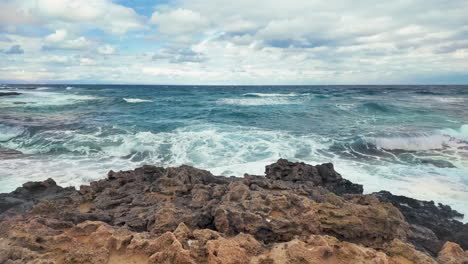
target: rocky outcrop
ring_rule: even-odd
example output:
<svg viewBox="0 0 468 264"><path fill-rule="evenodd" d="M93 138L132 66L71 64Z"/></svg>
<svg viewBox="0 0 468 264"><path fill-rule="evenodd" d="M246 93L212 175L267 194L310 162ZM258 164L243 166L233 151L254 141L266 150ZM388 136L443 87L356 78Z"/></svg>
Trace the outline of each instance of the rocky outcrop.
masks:
<svg viewBox="0 0 468 264"><path fill-rule="evenodd" d="M381 201L391 203L400 210L405 217L406 221L410 224L410 233L408 239L414 243L421 250L426 251L435 256L439 252L446 241L450 241L455 242L465 249L468 249L468 223L463 224L462 222L456 220L456 218L461 218L464 216L448 206L441 204L436 205L433 201L422 201L403 196L394 195L386 191L381 191L373 194Z"/></svg>
<svg viewBox="0 0 468 264"><path fill-rule="evenodd" d="M354 184L344 179L328 164L314 166L281 160L266 167L266 177L246 174L243 178L213 176L210 172L187 166L172 168L145 166L131 171L109 172L107 179L96 181L79 189L58 187L52 179L41 182L31 182L11 193L0 195L0 263L258 263L435 263L451 263L452 250L441 250L438 260L418 248L426 248L416 240L412 240L412 229L402 213L392 203L380 201L375 195L362 195L362 186Z"/></svg>
<svg viewBox="0 0 468 264"><path fill-rule="evenodd" d="M340 174L335 171L333 164L330 163L314 166L299 162L294 163L284 159L280 159L276 163L266 166L266 178L274 180L281 180L295 183L298 182L310 182L318 186L322 186L339 195L347 193L354 194L363 194L363 189L362 185L356 184L342 178Z"/></svg>
<svg viewBox="0 0 468 264"><path fill-rule="evenodd" d="M438 259L441 263L450 264L464 264L468 263L468 251L464 251L459 245L452 242L446 242L441 251L439 252Z"/></svg>

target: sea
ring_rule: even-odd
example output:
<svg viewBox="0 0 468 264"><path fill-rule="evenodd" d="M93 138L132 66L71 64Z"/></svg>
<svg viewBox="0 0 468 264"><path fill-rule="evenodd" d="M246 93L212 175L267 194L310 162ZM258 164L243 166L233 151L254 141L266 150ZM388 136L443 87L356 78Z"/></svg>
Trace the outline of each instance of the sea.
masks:
<svg viewBox="0 0 468 264"><path fill-rule="evenodd" d="M217 175L242 177L244 173L264 175L265 166L281 158L313 164L332 162L343 177L364 186L365 193L387 190L395 194L446 204L468 216L468 86L420 85L408 86L189 86L143 85L9 85L0 85L0 93L17 92L22 94L13 96L0 96L0 192L10 192L28 181L38 181L52 178L62 186L79 186L104 177L109 170L128 170L147 164L167 167L185 164L208 170Z"/></svg>

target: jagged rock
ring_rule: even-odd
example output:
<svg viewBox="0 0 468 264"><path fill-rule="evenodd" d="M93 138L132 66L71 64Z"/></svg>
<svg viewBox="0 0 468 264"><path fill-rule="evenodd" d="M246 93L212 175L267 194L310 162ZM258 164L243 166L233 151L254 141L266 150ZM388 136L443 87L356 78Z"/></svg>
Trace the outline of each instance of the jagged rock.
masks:
<svg viewBox="0 0 468 264"><path fill-rule="evenodd" d="M373 194L381 201L391 203L403 213L407 222L411 224L411 232L409 238L420 250L424 250L436 256L446 241L452 241L460 244L461 248L468 249L468 224L464 224L454 218L461 218L464 216L448 206L440 204L436 205L433 201L422 201L403 196L394 195L386 191L381 191Z"/></svg>
<svg viewBox="0 0 468 264"><path fill-rule="evenodd" d="M267 178L274 180L281 180L295 182L310 181L317 185L323 186L336 194L343 194L347 193L362 194L363 190L362 185L354 184L349 181L342 178L341 175L334 170L333 164L330 163L314 166L303 163L295 162L290 162L284 159L280 159L275 163L266 167L265 173Z"/></svg>
<svg viewBox="0 0 468 264"><path fill-rule="evenodd" d="M463 251L463 250L458 244L451 242L447 242L439 253L437 258L441 263L446 264L464 264L468 263L468 251Z"/></svg>
<svg viewBox="0 0 468 264"><path fill-rule="evenodd" d="M362 195L362 186L346 181L328 164L314 166L280 160L266 168L266 177L246 174L243 178L213 176L210 172L187 166L172 168L145 166L131 171L109 172L107 178L76 189L59 187L52 179L41 182L28 182L10 194L0 194L0 263L217 263L351 263L408 263L435 263L433 258L417 249L425 248L428 237L442 242L442 237L428 227L407 224L403 215L392 203L380 201L373 195ZM423 240L415 240L415 233L422 236Z"/></svg>

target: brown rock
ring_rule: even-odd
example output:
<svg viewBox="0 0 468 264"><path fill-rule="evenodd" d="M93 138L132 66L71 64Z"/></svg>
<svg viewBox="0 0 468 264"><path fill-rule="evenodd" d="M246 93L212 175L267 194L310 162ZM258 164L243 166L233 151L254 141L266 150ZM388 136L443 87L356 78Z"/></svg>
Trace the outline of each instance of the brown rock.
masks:
<svg viewBox="0 0 468 264"><path fill-rule="evenodd" d="M468 263L468 251L464 251L458 244L451 242L446 242L443 247L441 251L439 252L438 257L439 262L443 264L464 264Z"/></svg>
<svg viewBox="0 0 468 264"><path fill-rule="evenodd" d="M131 171L109 172L106 179L93 182L88 186L81 186L79 192L73 188L61 188L51 179L41 182L31 182L9 194L0 194L0 263L186 263L337 263L380 263L384 264L403 263L435 263L433 258L415 249L408 241L409 234L424 234L425 245L433 233L431 229L410 227L399 210L390 203L381 202L372 195L362 195L362 186L353 184L345 180L328 164L314 166L281 160L267 167L267 177L246 174L244 178L230 178L213 176L210 172L186 166L175 168L165 168L146 166ZM445 259L459 251L446 249L439 254L439 259Z"/></svg>

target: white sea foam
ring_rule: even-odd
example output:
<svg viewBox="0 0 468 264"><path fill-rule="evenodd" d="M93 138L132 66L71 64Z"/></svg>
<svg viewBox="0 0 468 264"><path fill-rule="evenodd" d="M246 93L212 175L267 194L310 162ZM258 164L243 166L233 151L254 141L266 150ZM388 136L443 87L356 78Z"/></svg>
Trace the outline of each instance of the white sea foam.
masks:
<svg viewBox="0 0 468 264"><path fill-rule="evenodd" d="M422 136L399 137L380 137L366 138L367 141L375 145L379 148L390 150L402 150L415 151L432 150L443 149L449 146L451 142L450 137L442 135L420 135Z"/></svg>
<svg viewBox="0 0 468 264"><path fill-rule="evenodd" d="M436 95L418 95L412 97L414 98L421 101L430 101L438 103L461 103L465 102L465 98L459 97L449 97L440 95L434 96Z"/></svg>
<svg viewBox="0 0 468 264"><path fill-rule="evenodd" d="M273 105L283 105L296 104L300 104L303 102L299 100L292 100L286 97L260 97L258 98L226 98L218 100L218 103L225 104L233 105L248 106L252 106Z"/></svg>
<svg viewBox="0 0 468 264"><path fill-rule="evenodd" d="M150 102L154 102L151 100L144 99L130 98L123 98L123 100L129 103L135 103Z"/></svg>
<svg viewBox="0 0 468 264"><path fill-rule="evenodd" d="M218 103L224 104L246 106L251 106L274 105L302 104L304 101L304 96L307 96L309 94L289 93L246 93L242 95L246 98L225 98L218 100Z"/></svg>
<svg viewBox="0 0 468 264"><path fill-rule="evenodd" d="M463 125L458 129L444 129L432 132L433 133L426 133L415 135L392 137L368 137L364 139L369 142L380 148L390 150L426 151L431 150L456 149L464 147L468 147L468 125Z"/></svg>
<svg viewBox="0 0 468 264"><path fill-rule="evenodd" d="M14 127L1 124L0 125L0 142L5 141L7 141L22 134L24 132L24 128L20 127Z"/></svg>
<svg viewBox="0 0 468 264"><path fill-rule="evenodd" d="M441 130L441 134L442 133L461 140L468 141L468 124L464 124L458 129L452 129L450 128Z"/></svg>
<svg viewBox="0 0 468 264"><path fill-rule="evenodd" d="M66 86L66 90L71 90L75 87L68 86L67 88Z"/></svg>
<svg viewBox="0 0 468 264"><path fill-rule="evenodd" d="M40 87L36 88L36 90L48 90L51 88L49 87Z"/></svg>
<svg viewBox="0 0 468 264"><path fill-rule="evenodd" d="M10 140L5 146L31 155L36 158L0 161L0 169L5 185L0 186L0 192L11 191L24 181L43 180L45 176L54 178L59 184L76 186L103 177L109 169L118 170L132 169L143 164L151 164L161 166L177 166L186 164L209 170L216 175L241 176L245 173L263 175L265 166L274 162L279 158L302 161L312 164L327 162L333 162L337 170L347 179L364 185L366 193L385 189L397 194L405 195L421 199L430 199L448 204L464 213L468 213L466 203L468 192L461 189L468 164L452 160L457 168L440 168L429 166L380 161L372 164L342 158L327 151L331 143L329 139L315 135L299 136L282 131L273 131L243 127L214 124L199 124L179 128L173 131L160 133L123 131L119 134L111 134L104 128L86 134L71 130L42 132L28 138ZM425 144L421 139L411 139L405 143L383 143L393 147L410 146L417 149L428 149L418 144ZM446 134L451 133L459 138L468 136L468 125L458 129L442 131ZM56 149L58 145L69 152L49 159L47 153ZM450 180L446 177L450 169ZM75 168L70 171L62 168ZM454 137L446 135L443 139Z"/></svg>
<svg viewBox="0 0 468 264"><path fill-rule="evenodd" d="M340 109L346 111L350 110L356 107L356 104L352 103L342 103L340 104L336 104L335 106Z"/></svg>
<svg viewBox="0 0 468 264"><path fill-rule="evenodd" d="M28 107L56 106L64 105L68 105L90 100L100 99L95 96L75 94L44 91L24 90L26 91L21 91L21 95L18 96L2 98L0 102L0 106ZM24 104L15 104L18 102L26 103Z"/></svg>
<svg viewBox="0 0 468 264"><path fill-rule="evenodd" d="M247 93L243 95L245 96L249 96L266 97L292 97L304 95L305 94L291 93L284 94L274 93Z"/></svg>

